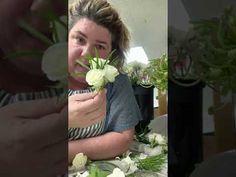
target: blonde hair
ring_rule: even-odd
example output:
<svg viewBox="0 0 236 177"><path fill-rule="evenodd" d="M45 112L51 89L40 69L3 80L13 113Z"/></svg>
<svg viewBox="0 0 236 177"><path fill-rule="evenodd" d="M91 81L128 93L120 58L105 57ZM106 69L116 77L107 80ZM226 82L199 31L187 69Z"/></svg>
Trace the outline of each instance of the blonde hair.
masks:
<svg viewBox="0 0 236 177"><path fill-rule="evenodd" d="M96 23L97 24L102 26L109 30L112 36L112 50L114 50L113 57L114 58L118 58L118 66L120 70L122 66L123 66L125 57L125 52L128 50L129 46L129 41L130 35L128 30L125 25L121 20L117 11L113 8L111 6L106 0L75 0L69 7L69 30L72 28L77 21L83 18L86 18Z"/></svg>

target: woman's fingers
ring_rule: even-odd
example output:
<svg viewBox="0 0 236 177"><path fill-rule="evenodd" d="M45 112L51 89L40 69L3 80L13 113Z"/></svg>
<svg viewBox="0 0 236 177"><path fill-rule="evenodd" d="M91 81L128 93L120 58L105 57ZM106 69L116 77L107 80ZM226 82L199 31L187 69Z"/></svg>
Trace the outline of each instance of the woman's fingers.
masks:
<svg viewBox="0 0 236 177"><path fill-rule="evenodd" d="M94 94L80 94L76 95L71 98L69 96L69 127L78 128L82 128L97 123L103 119L105 118L106 110L106 91L104 90Z"/></svg>
<svg viewBox="0 0 236 177"><path fill-rule="evenodd" d="M24 118L31 118L29 119L39 118L45 115L47 115L53 113L60 112L63 107L68 103L64 102L60 102L58 98L53 98L49 99L43 99L28 101L16 102L18 103L11 104L1 108L1 114L3 115L5 114L19 117Z"/></svg>
<svg viewBox="0 0 236 177"><path fill-rule="evenodd" d="M81 111L84 112L89 113L87 112L92 112L98 109L105 103L106 99L106 95L104 91L100 91L102 92L99 92L92 98L86 100L80 101L76 101L75 103L75 107Z"/></svg>
<svg viewBox="0 0 236 177"><path fill-rule="evenodd" d="M97 92L88 92L90 93L85 93L77 94L69 96L69 99L72 101L85 101L91 99L92 99L99 93Z"/></svg>

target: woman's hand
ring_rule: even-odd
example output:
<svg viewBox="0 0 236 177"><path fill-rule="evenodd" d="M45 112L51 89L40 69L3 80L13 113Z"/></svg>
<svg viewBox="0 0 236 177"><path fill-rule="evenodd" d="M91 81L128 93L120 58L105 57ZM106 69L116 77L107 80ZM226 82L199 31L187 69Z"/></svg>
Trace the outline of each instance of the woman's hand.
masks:
<svg viewBox="0 0 236 177"><path fill-rule="evenodd" d="M42 177L40 176L51 177L59 174L63 174L67 172L67 158L68 160L67 148L68 144L67 139L67 104L57 104L56 99L41 99L43 100L28 101L20 102L8 105L0 108L0 131L1 129L0 138L0 150L1 154L0 163L0 173L4 176L17 176L22 177L29 176Z"/></svg>
<svg viewBox="0 0 236 177"><path fill-rule="evenodd" d="M73 95L68 98L69 102L68 104L69 108L69 123L68 123L70 128L80 128L87 127L93 124L100 122L101 120L105 118L106 112L106 91L105 89L97 93L86 93Z"/></svg>

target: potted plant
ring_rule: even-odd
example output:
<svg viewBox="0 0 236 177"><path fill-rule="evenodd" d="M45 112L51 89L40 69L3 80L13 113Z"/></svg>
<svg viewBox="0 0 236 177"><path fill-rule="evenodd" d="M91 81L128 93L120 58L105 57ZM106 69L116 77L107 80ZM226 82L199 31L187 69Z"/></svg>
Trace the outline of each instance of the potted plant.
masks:
<svg viewBox="0 0 236 177"><path fill-rule="evenodd" d="M222 151L233 148L235 148L235 133L234 135L235 129L232 123L235 122L235 102L236 84L235 80L236 66L236 16L234 10L235 10L232 6L225 9L223 14L221 16L207 20L201 20L193 22L193 34L190 40L190 45L192 49L192 53L193 59L196 63L201 72L199 74L199 78L204 81L207 85L213 89L213 96L214 106L210 108L210 113L214 114L215 128L215 133L219 150ZM225 139L227 136L227 140Z"/></svg>
<svg viewBox="0 0 236 177"><path fill-rule="evenodd" d="M158 89L158 96L157 98L159 103L158 112L159 110L159 115L167 114L167 96L168 70L168 65L167 56L166 54L162 54L159 58L152 59L145 70L145 71L148 75L149 79L149 83Z"/></svg>
<svg viewBox="0 0 236 177"><path fill-rule="evenodd" d="M169 139L174 150L175 157L179 160L177 169L193 169L195 164L201 162L203 157L202 140L202 86L205 84L214 90L214 109L211 109L211 113L214 113L215 134L217 146L219 151L235 148L235 129L232 123L235 122L235 112L233 104L222 104L222 95L230 95L230 93L235 93L236 89L235 79L236 67L236 18L231 8L226 10L224 14L218 17L206 20L192 21L193 26L181 40L176 41L173 36L169 35L171 42L169 48L169 72L169 101L170 108L168 116L169 123L176 126L169 126ZM192 152L183 157L178 154Z"/></svg>

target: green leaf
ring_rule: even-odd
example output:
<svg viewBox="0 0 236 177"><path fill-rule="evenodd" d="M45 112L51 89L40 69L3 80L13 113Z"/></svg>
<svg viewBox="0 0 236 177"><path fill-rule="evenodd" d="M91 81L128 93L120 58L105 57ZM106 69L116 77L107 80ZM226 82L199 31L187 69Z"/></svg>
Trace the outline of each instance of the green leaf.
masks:
<svg viewBox="0 0 236 177"><path fill-rule="evenodd" d="M100 169L95 165L91 165L89 171L89 176L87 177L107 177L110 173L111 172L105 171L104 171Z"/></svg>
<svg viewBox="0 0 236 177"><path fill-rule="evenodd" d="M90 68L82 62L80 60L76 60L76 63L89 70L90 70Z"/></svg>
<svg viewBox="0 0 236 177"><path fill-rule="evenodd" d="M30 34L34 37L49 45L52 45L53 43L49 38L42 33L38 31L38 30L33 27L23 19L19 19L17 23L19 26L21 28Z"/></svg>
<svg viewBox="0 0 236 177"><path fill-rule="evenodd" d="M163 166L166 162L167 158L167 154L163 154L165 153L158 155L154 156L150 156L144 159L138 159L138 160L137 164L139 169L148 170L156 172L162 171L161 170Z"/></svg>

